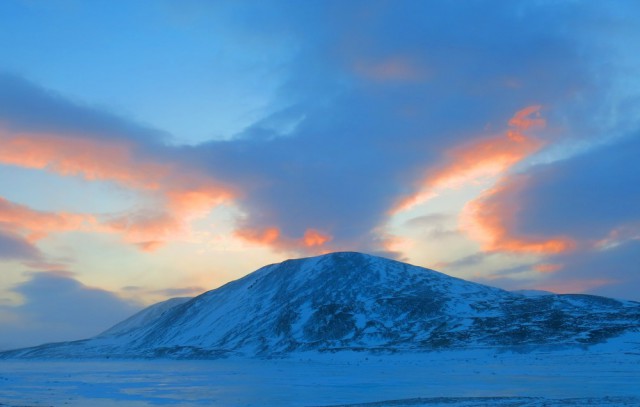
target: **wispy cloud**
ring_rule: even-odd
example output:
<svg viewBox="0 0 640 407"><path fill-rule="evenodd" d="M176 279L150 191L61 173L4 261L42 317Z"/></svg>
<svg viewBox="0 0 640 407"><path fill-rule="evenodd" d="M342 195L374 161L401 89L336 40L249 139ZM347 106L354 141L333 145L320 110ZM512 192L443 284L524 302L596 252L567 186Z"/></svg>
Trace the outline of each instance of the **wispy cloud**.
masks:
<svg viewBox="0 0 640 407"><path fill-rule="evenodd" d="M0 197L0 229L19 236L33 244L35 242L53 232L84 230L89 229L91 224L95 219L91 216L87 215L62 212L58 213L34 210L26 206L14 203Z"/></svg>

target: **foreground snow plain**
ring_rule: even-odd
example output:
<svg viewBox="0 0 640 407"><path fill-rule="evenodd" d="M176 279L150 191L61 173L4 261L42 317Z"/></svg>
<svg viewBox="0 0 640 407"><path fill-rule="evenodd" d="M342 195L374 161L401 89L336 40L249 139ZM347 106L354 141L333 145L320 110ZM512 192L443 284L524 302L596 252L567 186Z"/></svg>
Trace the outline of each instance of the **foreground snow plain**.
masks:
<svg viewBox="0 0 640 407"><path fill-rule="evenodd" d="M418 354L375 355L360 353L338 353L332 354L300 353L284 359L151 360L0 360L0 406L7 406L207 406L333 406L342 405L389 406L640 406L640 355L635 348L622 351L618 346L602 346L588 351L576 350L526 353L475 351L455 351Z"/></svg>

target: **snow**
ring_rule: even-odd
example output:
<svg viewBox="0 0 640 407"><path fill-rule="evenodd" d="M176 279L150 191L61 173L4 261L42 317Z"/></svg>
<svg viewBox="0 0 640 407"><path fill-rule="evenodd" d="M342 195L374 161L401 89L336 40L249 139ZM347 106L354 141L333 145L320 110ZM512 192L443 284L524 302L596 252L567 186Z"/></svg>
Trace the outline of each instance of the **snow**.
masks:
<svg viewBox="0 0 640 407"><path fill-rule="evenodd" d="M295 260L267 266L240 279L191 299L174 299L150 307L95 338L82 341L48 345L14 352L0 353L0 358L11 357L91 358L102 357L134 358L139 357L214 358L222 356L279 356L293 351L363 349L409 352L499 346L505 349L541 347L591 346L627 332L640 330L640 304L586 295L543 295L527 296L451 277L435 271L369 255L345 252Z"/></svg>
<svg viewBox="0 0 640 407"><path fill-rule="evenodd" d="M117 336L125 334L136 329L144 326L158 319L171 309L188 301L191 300L191 297L177 297L154 304L146 308L127 319L119 323L100 334L98 337Z"/></svg>
<svg viewBox="0 0 640 407"><path fill-rule="evenodd" d="M192 299L175 299L154 305L92 339L0 353L0 406L70 405L75 406L150 406L154 405L201 406L205 405L228 406L348 405L377 406L584 406L640 405L640 303L583 295L524 295L461 280L434 271L371 256L354 253L338 253L267 266L243 278Z"/></svg>
<svg viewBox="0 0 640 407"><path fill-rule="evenodd" d="M640 354L618 351L619 344L590 351L542 352L528 354L467 351L416 354L376 355L348 352L325 354L313 352L297 353L286 359L222 359L205 361L165 360L76 361L12 360L0 362L0 405L13 406L35 405L104 406L116 405L135 406L171 405L184 407L210 405L223 406L326 406L357 404L367 406L581 406L585 405L602 406L640 405Z"/></svg>
<svg viewBox="0 0 640 407"><path fill-rule="evenodd" d="M532 297L542 296L549 295L554 295L554 293L549 291L541 290L536 290L530 289L528 290L518 290L510 291L513 293L525 296Z"/></svg>

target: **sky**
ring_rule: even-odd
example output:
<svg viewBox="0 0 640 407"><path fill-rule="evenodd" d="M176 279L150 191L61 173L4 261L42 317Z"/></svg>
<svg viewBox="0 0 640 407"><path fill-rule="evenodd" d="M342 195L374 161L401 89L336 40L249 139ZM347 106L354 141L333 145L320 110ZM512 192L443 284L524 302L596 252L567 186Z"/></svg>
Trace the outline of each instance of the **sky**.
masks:
<svg viewBox="0 0 640 407"><path fill-rule="evenodd" d="M454 276L510 290L532 289L640 300L640 24L640 4L635 1L368 1L153 1L7 0L0 7L0 349L91 337L148 305L171 297L195 296L271 263L335 251L362 251L434 269Z"/></svg>

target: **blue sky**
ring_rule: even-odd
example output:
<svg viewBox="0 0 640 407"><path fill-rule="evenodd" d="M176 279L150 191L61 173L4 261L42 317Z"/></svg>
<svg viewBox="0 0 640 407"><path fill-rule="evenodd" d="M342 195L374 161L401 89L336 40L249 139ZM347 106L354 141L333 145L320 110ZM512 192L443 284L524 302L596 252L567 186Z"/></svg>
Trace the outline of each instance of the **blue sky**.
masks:
<svg viewBox="0 0 640 407"><path fill-rule="evenodd" d="M357 250L407 261L463 278L511 289L544 289L559 292L582 292L639 300L640 172L637 160L639 141L639 7L635 2L511 1L426 2L416 1L286 2L59 1L7 1L0 4L0 295L0 326L12 335L0 336L0 349L92 335L147 304L177 295L192 295L216 287L270 262L340 250ZM94 304L53 329L41 323L49 309L73 298L80 304ZM80 330L69 328L89 318L97 323Z"/></svg>

